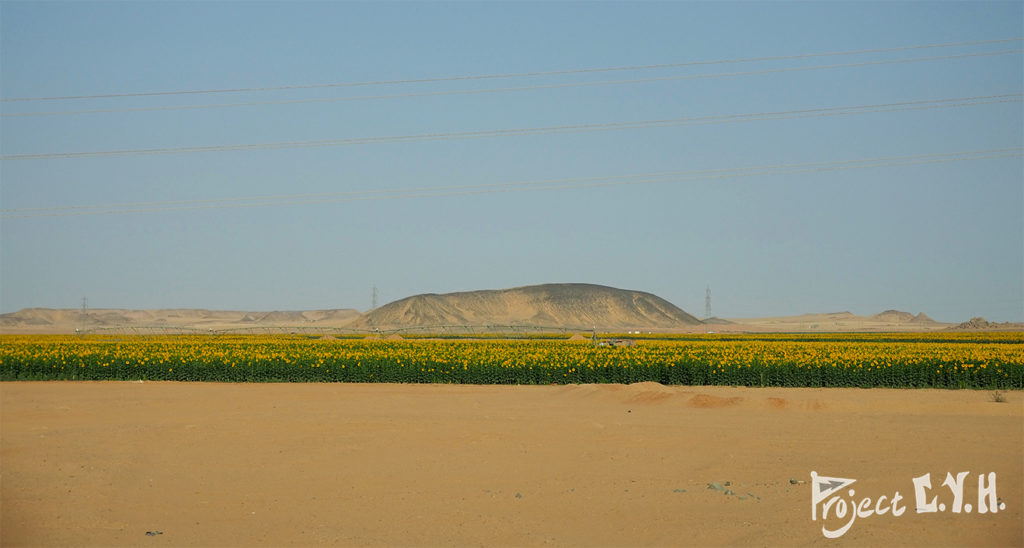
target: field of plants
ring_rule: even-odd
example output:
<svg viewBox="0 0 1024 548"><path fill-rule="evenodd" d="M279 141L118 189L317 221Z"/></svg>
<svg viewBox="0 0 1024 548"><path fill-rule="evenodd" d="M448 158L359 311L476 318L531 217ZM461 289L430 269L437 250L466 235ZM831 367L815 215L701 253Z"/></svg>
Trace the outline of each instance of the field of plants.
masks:
<svg viewBox="0 0 1024 548"><path fill-rule="evenodd" d="M910 335L730 336L651 337L624 347L595 346L588 341L544 340L401 340L328 339L303 336L0 336L0 380L159 380L235 382L350 382L522 384L627 383L647 381L681 385L790 386L806 387L979 388L1024 389L1024 333L947 334Z"/></svg>

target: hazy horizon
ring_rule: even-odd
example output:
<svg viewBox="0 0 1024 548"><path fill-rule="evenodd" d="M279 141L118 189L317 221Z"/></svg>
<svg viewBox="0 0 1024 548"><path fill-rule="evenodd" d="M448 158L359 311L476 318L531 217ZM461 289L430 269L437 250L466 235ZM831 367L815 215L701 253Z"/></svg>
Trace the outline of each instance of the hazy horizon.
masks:
<svg viewBox="0 0 1024 548"><path fill-rule="evenodd" d="M955 323L981 316L993 322L1024 321L1024 5L1019 2L451 3L245 2L2 2L0 17L0 313L27 308L106 308L255 310L369 309L375 286L379 305L418 294L507 288L548 283L590 283L653 293L702 318L706 287L711 286L714 317L747 318L847 311L866 317L892 308Z"/></svg>
<svg viewBox="0 0 1024 548"><path fill-rule="evenodd" d="M163 307L158 309L152 308L141 309L136 307L114 307L94 306L87 300L85 304L86 311L107 310L199 310L214 312L238 312L255 313L278 312L300 312L318 310L354 310L363 315L375 310L374 308L345 307L317 308L291 308L267 309L235 308L231 309L199 307ZM915 311L888 308L872 312L859 313L848 310L832 310L808 311L784 316L820 315L849 313L863 317L868 317L892 311L910 313L915 315L923 313L933 320L945 323L960 323L974 318L969 318L950 320L936 319L925 310ZM438 293L428 292L419 294L400 297L390 301L378 303L378 308L413 297L425 295L438 295ZM518 288L523 286L517 286L508 288L485 288L457 291L450 293L469 293L483 291L499 291ZM81 301L78 307L25 307L19 310L33 309L56 310L78 310L82 308ZM740 316L724 317L713 313L714 318L731 319L781 317L782 315L748 316ZM679 307L685 312L699 319L704 319L703 313L705 309L695 310L689 310ZM540 285L559 285L572 284L573 282L555 282L551 284L537 284ZM630 291L645 291L635 288L612 288ZM11 313L18 311L5 311L0 314ZM586 283L586 285L603 285Z"/></svg>

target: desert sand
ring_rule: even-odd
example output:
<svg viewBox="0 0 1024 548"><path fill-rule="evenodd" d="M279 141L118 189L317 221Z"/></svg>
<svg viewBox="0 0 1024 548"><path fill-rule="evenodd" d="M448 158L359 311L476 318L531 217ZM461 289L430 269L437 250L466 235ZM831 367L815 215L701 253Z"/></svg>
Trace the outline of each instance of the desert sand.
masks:
<svg viewBox="0 0 1024 548"><path fill-rule="evenodd" d="M635 385L530 386L14 382L0 384L0 475L0 546L698 546L1022 546L1024 535L1024 392L1008 392L999 404L985 391L666 387L648 382ZM810 473L856 480L848 488L887 509L898 490L905 513L859 517L839 540L825 539L822 528L837 529L849 520L812 521ZM978 475L995 472L1002 512L978 514ZM916 513L913 478L926 474L945 512ZM948 473L966 472L964 499L975 511L952 514L953 496L942 483Z"/></svg>

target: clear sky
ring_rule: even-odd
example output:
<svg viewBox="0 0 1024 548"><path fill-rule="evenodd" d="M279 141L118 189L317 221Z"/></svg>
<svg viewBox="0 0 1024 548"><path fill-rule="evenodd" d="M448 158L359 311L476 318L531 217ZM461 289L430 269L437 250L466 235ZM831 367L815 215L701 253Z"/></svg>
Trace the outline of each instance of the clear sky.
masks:
<svg viewBox="0 0 1024 548"><path fill-rule="evenodd" d="M714 316L744 317L842 311L871 315L889 308L926 313L938 320L1024 321L1024 113L1022 109L1024 6L1021 2L417 3L269 2L5 2L0 3L0 154L0 312L29 307L77 307L86 296L91 307L274 310L370 307L374 285L381 304L411 295L561 282L587 282L652 292L701 317L706 286L712 287ZM593 128L595 124L631 123L674 119L661 127ZM820 166L802 169L696 172L813 163ZM624 176L684 171L649 183ZM304 144L231 151L229 145ZM511 135L504 130L588 126ZM895 157L870 167L840 162ZM441 139L367 140L440 134ZM156 154L138 150L213 147ZM520 183L559 181L540 191ZM279 196L256 205L238 198ZM231 89L237 92L136 94ZM834 107L865 107L852 110L793 112ZM578 72L618 66L632 70ZM469 79L409 82L463 76Z"/></svg>

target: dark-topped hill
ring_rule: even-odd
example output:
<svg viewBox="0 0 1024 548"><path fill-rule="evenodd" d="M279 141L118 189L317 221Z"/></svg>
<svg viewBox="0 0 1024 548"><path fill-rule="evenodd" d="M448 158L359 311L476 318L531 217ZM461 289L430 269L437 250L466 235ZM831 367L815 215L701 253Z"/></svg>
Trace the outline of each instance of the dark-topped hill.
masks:
<svg viewBox="0 0 1024 548"><path fill-rule="evenodd" d="M512 325L616 329L677 328L700 324L699 320L664 299L649 293L590 284L547 284L500 290L487 290L439 294L422 294L392 302L368 313L354 322L350 327L428 327L446 325Z"/></svg>

